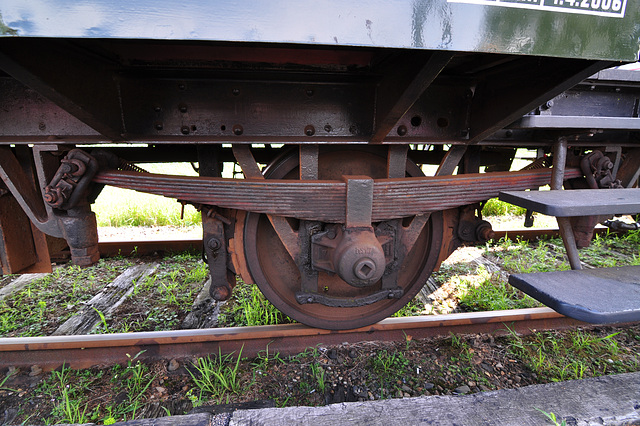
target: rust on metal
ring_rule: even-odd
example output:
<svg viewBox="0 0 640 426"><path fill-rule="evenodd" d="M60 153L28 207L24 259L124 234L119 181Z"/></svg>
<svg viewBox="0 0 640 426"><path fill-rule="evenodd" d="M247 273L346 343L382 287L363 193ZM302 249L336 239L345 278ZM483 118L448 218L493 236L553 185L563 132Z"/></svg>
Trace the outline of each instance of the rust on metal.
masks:
<svg viewBox="0 0 640 426"><path fill-rule="evenodd" d="M291 355L319 345L339 345L346 341L354 343L365 341L402 341L410 334L414 339L447 336L451 333L464 334L478 333L505 334L512 330L519 333L527 334L534 330L559 329L585 325L585 323L564 317L548 308L532 308L507 311L481 312L385 319L379 323L353 330L332 331L308 327L301 324L251 327L148 332L100 335L0 338L0 367L38 365L47 370L52 370L64 364L72 368L86 368L97 365L108 365L127 362L127 354L140 353L139 359L147 361L180 358L192 358L220 352L224 354L242 351L243 356L253 357L267 348L282 355Z"/></svg>
<svg viewBox="0 0 640 426"><path fill-rule="evenodd" d="M257 180L251 179L238 180L222 178L175 176L119 171L102 171L94 177L94 182L180 199L189 202L309 220L338 223L344 223L346 208L345 201L346 183L336 180L305 181L282 179ZM538 169L527 171L456 175L452 176L417 177L401 179L374 179L372 222L416 215L483 201L497 196L500 191L532 189L548 184L551 177L551 169ZM565 179L579 177L581 173L576 169L567 169Z"/></svg>
<svg viewBox="0 0 640 426"><path fill-rule="evenodd" d="M201 252L203 243L201 239L183 239L179 240L136 241L125 241L99 242L99 250L102 257L110 257L134 254L139 255L149 255L160 252L181 252L186 251L197 252ZM499 230L494 231L494 240L498 240L506 237L514 239L517 238L521 240L534 240L545 237L550 238L557 238L559 235L559 229L541 228L533 229ZM601 234L605 234L612 231L606 228L596 228L594 233ZM419 218L413 221L420 220L422 227L427 220ZM417 238L418 231L415 236Z"/></svg>

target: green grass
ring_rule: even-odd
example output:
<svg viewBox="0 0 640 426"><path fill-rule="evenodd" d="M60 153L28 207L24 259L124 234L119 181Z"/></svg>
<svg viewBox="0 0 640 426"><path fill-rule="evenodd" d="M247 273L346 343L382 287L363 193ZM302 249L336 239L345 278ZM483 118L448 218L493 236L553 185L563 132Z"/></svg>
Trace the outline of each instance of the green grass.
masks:
<svg viewBox="0 0 640 426"><path fill-rule="evenodd" d="M48 398L54 404L50 413L46 418L41 419L43 424L61 423L70 424L96 423L111 424L117 421L125 421L133 418L146 400L145 395L155 377L150 374L148 366L136 360L137 356L130 357L126 367L116 365L110 369L104 369L96 373L90 370L74 370L63 366L61 370L53 370L38 386L38 393ZM97 383L101 382L105 374L110 374L114 392L124 396L124 400L117 405L106 405L98 403L91 399L91 392L86 391Z"/></svg>
<svg viewBox="0 0 640 426"><path fill-rule="evenodd" d="M98 225L102 227L109 226L115 227L130 226L193 226L201 223L200 213L191 205L184 206L184 216L181 220L182 205L174 199L130 190L107 186L103 190L91 208L96 214ZM146 164L141 166L147 171L155 173L196 176L189 163L169 163L167 164Z"/></svg>
<svg viewBox="0 0 640 426"><path fill-rule="evenodd" d="M164 330L173 329L177 327L191 309L194 300L201 288L208 275L208 268L199 255L188 253L183 253L174 255L166 256L154 274L147 277L138 282L129 298L119 309L129 312L118 318L116 322L109 323L107 328L105 323L99 332L107 333Z"/></svg>
<svg viewBox="0 0 640 426"><path fill-rule="evenodd" d="M483 216L496 216L515 215L522 216L526 213L526 209L501 201L497 198L492 198L486 202L482 210Z"/></svg>
<svg viewBox="0 0 640 426"><path fill-rule="evenodd" d="M228 327L237 326L272 325L292 323L294 321L285 315L272 305L260 291L256 285L243 283L238 277L238 284L233 288L232 299L221 310L219 318L220 325Z"/></svg>
<svg viewBox="0 0 640 426"><path fill-rule="evenodd" d="M571 269L568 263L564 258L564 252L554 253L550 251L546 240L542 240L535 243L529 243L526 241L512 241L507 238L503 238L492 252L501 260L503 268L510 273L519 273L544 272ZM556 247L563 247L561 240L557 239L548 240Z"/></svg>
<svg viewBox="0 0 640 426"><path fill-rule="evenodd" d="M240 394L244 388L240 380L240 365L242 349L234 361L233 354L222 355L220 352L217 356L212 357L198 358L197 360L188 371L194 383L200 394L199 399L203 401L203 397L214 399L221 401L226 394Z"/></svg>
<svg viewBox="0 0 640 426"><path fill-rule="evenodd" d="M83 269L77 266L69 264L56 269L42 278L34 280L22 290L0 301L0 336L7 337L16 337L37 336L52 332L79 309L96 293L115 278L131 264L123 259L118 264L101 260L94 266Z"/></svg>
<svg viewBox="0 0 640 426"><path fill-rule="evenodd" d="M462 280L459 290L458 297L461 305L470 311L488 311L514 309L537 307L542 305L534 299L508 284L499 274L491 274L483 267L479 267L477 273L480 278L479 282L474 283L467 280Z"/></svg>
<svg viewBox="0 0 640 426"><path fill-rule="evenodd" d="M529 336L523 337L510 330L508 350L545 381L562 381L633 371L637 370L640 359L637 353L621 350L617 338L625 338L626 330L604 336L597 335L597 331L577 329L563 334L554 331L536 332Z"/></svg>

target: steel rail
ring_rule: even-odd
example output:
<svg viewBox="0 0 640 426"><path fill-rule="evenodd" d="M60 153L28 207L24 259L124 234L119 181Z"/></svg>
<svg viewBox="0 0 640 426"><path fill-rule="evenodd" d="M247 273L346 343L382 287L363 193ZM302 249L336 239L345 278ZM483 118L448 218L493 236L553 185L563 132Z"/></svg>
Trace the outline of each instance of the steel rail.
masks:
<svg viewBox="0 0 640 426"><path fill-rule="evenodd" d="M202 249L202 239L177 239L175 240L119 241L99 242L99 250L102 257L125 256L134 253L137 255L150 255L157 252L178 252L187 251L200 252ZM498 240L504 237L530 241L544 237L559 237L559 230L550 228L531 228L529 229L503 230L494 231L494 240ZM603 234L609 232L615 232L605 228L595 228L596 234Z"/></svg>
<svg viewBox="0 0 640 426"><path fill-rule="evenodd" d="M405 341L410 335L412 339L447 336L451 333L462 334L488 333L505 334L511 331L526 334L534 330L563 329L587 324L563 316L548 308L532 308L504 311L461 313L400 318L389 318L373 325L353 330L332 331L313 328L300 324L251 327L148 332L95 335L0 338L0 368L39 366L47 371L65 365L72 368L87 368L98 365L110 365L126 362L130 357L140 353L138 359L149 361L191 358L221 353L242 352L242 356L254 357L268 348L269 352L287 355L299 353L310 347L369 341Z"/></svg>

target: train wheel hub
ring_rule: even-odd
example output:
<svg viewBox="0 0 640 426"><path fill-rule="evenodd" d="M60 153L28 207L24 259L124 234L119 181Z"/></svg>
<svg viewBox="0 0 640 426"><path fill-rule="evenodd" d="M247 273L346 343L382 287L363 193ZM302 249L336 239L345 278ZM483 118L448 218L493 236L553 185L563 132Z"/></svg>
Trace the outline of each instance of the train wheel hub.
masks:
<svg viewBox="0 0 640 426"><path fill-rule="evenodd" d="M372 227L344 228L335 226L322 233L317 234L312 237L312 264L315 270L336 273L347 283L355 287L369 287L381 279L386 267L387 262L383 245L389 243L390 239L385 237L377 238Z"/></svg>

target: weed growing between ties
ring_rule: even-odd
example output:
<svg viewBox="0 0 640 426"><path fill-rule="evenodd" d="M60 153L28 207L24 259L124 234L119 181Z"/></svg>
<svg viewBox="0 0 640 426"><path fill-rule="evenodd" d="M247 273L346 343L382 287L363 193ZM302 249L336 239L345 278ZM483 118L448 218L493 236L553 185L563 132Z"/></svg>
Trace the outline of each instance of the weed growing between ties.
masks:
<svg viewBox="0 0 640 426"><path fill-rule="evenodd" d="M630 352L626 350L621 350L620 342L624 340L636 341L639 337L632 333L615 332L607 335L596 335L587 331L579 329L562 334L552 331L536 333L530 337L524 338L510 331L509 344L509 350L523 362L543 380L548 381L562 381L638 370L640 359L638 352Z"/></svg>
<svg viewBox="0 0 640 426"><path fill-rule="evenodd" d="M491 274L483 267L479 267L476 272L476 275L479 279L475 283L468 280L462 280L458 289L458 294L460 306L466 311L488 311L514 309L537 307L542 305L534 299L507 283L506 278L497 273Z"/></svg>
<svg viewBox="0 0 640 426"><path fill-rule="evenodd" d="M129 297L117 310L113 319L95 331L105 333L147 331L179 329L181 323L190 311L195 298L202 288L208 276L208 267L198 254L183 253L166 256L163 260L155 273L140 280Z"/></svg>
<svg viewBox="0 0 640 426"><path fill-rule="evenodd" d="M101 260L94 266L82 269L77 266L71 264L56 268L54 272L32 282L20 291L4 299L0 299L0 337L40 336L50 334L61 324L83 307L84 303L92 297L133 263L125 259L117 260Z"/></svg>
<svg viewBox="0 0 640 426"><path fill-rule="evenodd" d="M285 324L294 322L292 319L285 315L272 305L260 291L256 285L244 283L239 277L237 283L233 290L232 298L223 306L219 315L219 326L224 327L270 325Z"/></svg>

